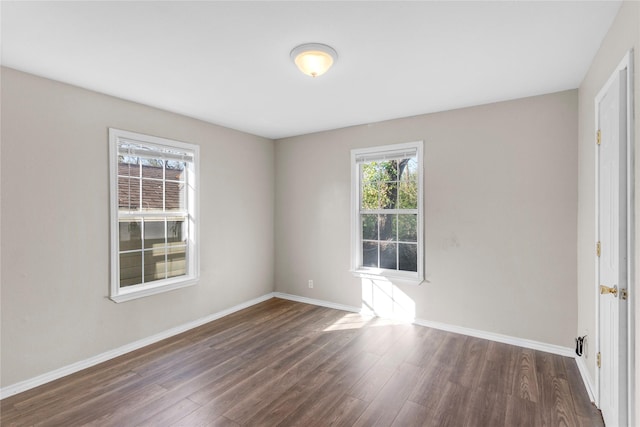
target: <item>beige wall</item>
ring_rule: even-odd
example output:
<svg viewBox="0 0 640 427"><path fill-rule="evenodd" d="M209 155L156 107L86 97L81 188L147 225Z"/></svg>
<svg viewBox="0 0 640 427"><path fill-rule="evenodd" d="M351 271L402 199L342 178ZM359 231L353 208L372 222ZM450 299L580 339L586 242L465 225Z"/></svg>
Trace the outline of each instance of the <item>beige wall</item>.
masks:
<svg viewBox="0 0 640 427"><path fill-rule="evenodd" d="M2 386L8 386L197 319L273 291L274 142L268 140L8 69L2 69L2 165L2 223L1 366ZM201 157L201 280L197 286L119 304L107 300L109 285L109 220L108 126L199 144Z"/></svg>
<svg viewBox="0 0 640 427"><path fill-rule="evenodd" d="M595 337L596 325L594 288L595 284L594 244L596 240L595 231L595 155L594 142L595 120L595 97L629 49L635 49L635 95L636 113L640 104L638 72L640 71L640 50L640 2L624 2L617 16L594 59L579 89L579 176L578 239L577 243L578 263L578 334L588 334L591 341L585 359L591 378L595 382L596 367L595 362ZM636 188L640 180L637 165L640 165L640 150L636 149L635 163L636 167ZM640 122L636 117L635 133L637 138ZM636 194L636 212L640 212L639 198ZM640 298L635 297L636 304L640 302ZM636 225L636 230L640 232L640 226ZM636 250L636 261L640 252ZM640 242L637 238L636 244Z"/></svg>
<svg viewBox="0 0 640 427"><path fill-rule="evenodd" d="M426 275L428 282L418 286L395 286L386 290L402 301L404 307L414 307L418 319L440 322L558 345L572 347L577 324L576 282L577 149L578 113L577 90L319 133L276 141L276 290L302 296L358 307L363 303L362 283L350 274L350 149L418 140L424 140L425 187ZM308 279L314 279L314 289L307 288Z"/></svg>

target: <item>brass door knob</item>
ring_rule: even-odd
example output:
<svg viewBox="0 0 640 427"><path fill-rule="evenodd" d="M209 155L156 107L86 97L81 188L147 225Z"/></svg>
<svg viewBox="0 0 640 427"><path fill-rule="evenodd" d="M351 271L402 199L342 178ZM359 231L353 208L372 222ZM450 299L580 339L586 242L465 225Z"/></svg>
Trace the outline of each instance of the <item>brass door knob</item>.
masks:
<svg viewBox="0 0 640 427"><path fill-rule="evenodd" d="M617 298L618 290L617 286L609 287L604 285L600 285L600 294L613 294L615 298L616 296Z"/></svg>

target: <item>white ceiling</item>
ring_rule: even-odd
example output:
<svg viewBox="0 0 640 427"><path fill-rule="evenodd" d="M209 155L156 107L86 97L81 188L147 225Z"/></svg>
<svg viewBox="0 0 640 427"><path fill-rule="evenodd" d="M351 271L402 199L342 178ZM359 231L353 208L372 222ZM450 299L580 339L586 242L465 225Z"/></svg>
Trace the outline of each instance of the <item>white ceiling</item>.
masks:
<svg viewBox="0 0 640 427"><path fill-rule="evenodd" d="M21 2L1 1L2 65L270 138L276 138L577 88L620 7L620 1L540 2L384 2L374 1L336 2L206 2L127 1ZM326 75L313 79L300 73L288 57L292 47L305 42L327 43L337 50L340 59Z"/></svg>

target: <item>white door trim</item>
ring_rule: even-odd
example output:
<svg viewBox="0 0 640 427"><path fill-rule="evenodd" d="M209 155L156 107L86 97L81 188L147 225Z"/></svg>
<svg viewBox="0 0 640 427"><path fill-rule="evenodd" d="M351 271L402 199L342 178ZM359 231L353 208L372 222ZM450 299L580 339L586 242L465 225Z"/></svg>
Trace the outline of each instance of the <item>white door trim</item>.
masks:
<svg viewBox="0 0 640 427"><path fill-rule="evenodd" d="M636 292L635 279L635 228L634 205L635 201L634 144L634 100L633 93L634 89L633 50L629 50L595 97L595 123L594 136L596 193L598 189L598 148L595 140L599 126L599 106L611 85L617 77L620 71L626 71L627 81L626 105L627 119L626 139L627 146L627 264L628 314L627 318L628 374L627 404L629 425L635 425L636 415L634 410L635 394L635 309ZM594 288L596 315L596 332L595 336L596 348L596 355L600 350L600 333L599 328L600 320L599 305L598 260L594 249L595 282ZM600 407L600 385L599 374L596 366L595 387L595 404ZM595 234L597 237L599 220L598 199L596 196L595 211Z"/></svg>

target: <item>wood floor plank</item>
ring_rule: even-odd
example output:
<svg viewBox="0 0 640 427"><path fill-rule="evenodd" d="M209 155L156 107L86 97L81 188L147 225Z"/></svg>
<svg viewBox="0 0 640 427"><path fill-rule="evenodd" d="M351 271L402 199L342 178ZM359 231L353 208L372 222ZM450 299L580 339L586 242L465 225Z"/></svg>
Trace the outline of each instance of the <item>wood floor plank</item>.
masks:
<svg viewBox="0 0 640 427"><path fill-rule="evenodd" d="M127 401L127 405L104 405L109 409L103 413L103 415L98 417L98 415L94 409L89 410L91 416L82 418L81 421L72 421L66 425L82 425L88 427L98 427L119 426L130 423L134 423L130 407L138 408L145 405L145 403L156 401L159 398L166 395L166 389L154 383L148 390L140 390L128 397ZM102 408L103 412L106 409Z"/></svg>
<svg viewBox="0 0 640 427"><path fill-rule="evenodd" d="M288 369L283 366L279 368L280 373L276 374L267 381L251 390L247 391L246 395L227 410L224 415L228 418L242 424L246 422L268 408L276 400L287 391L310 374L325 360L329 353L324 348L317 348L313 353L295 363Z"/></svg>
<svg viewBox="0 0 640 427"><path fill-rule="evenodd" d="M467 388L451 382L447 382L445 386L440 390L441 396L436 410L433 415L432 424L442 427L446 427L463 426L467 417L466 411L463 408L468 408L471 400L471 391Z"/></svg>
<svg viewBox="0 0 640 427"><path fill-rule="evenodd" d="M240 427L240 425L233 421L223 416L220 417L216 419L215 419L211 425L214 427Z"/></svg>
<svg viewBox="0 0 640 427"><path fill-rule="evenodd" d="M567 380L563 378L550 376L546 375L542 373L538 373L537 378L541 390L540 411L543 422L547 425L563 425L570 426L579 425L578 419L573 406L573 401Z"/></svg>
<svg viewBox="0 0 640 427"><path fill-rule="evenodd" d="M424 425L428 425L428 421L432 415L431 411L423 406L408 400L407 399L391 425L393 427L401 427L412 426L419 427Z"/></svg>
<svg viewBox="0 0 640 427"><path fill-rule="evenodd" d="M447 334L446 332L430 328L419 328L421 332L419 332L421 339L416 342L414 346L409 352L405 361L420 367L425 367L431 363L435 354L443 343Z"/></svg>
<svg viewBox="0 0 640 427"><path fill-rule="evenodd" d="M213 365L199 374L183 381L180 385L151 401L144 401L137 405L132 402L127 405L127 410L111 417L108 422L104 422L105 426L112 425L117 426L125 424L137 424L153 417L157 414L163 412L165 408L170 407L184 400L190 395L202 389L217 389L225 384L224 379L229 370L233 365L238 369L243 367L245 361L239 357L235 357L224 361L221 365Z"/></svg>
<svg viewBox="0 0 640 427"><path fill-rule="evenodd" d="M427 408L431 411L435 411L442 396L441 392L448 383L453 370L453 366L445 363L434 360L431 364L422 370L414 386L409 395L408 400L421 405Z"/></svg>
<svg viewBox="0 0 640 427"><path fill-rule="evenodd" d="M536 372L546 376L551 377L567 379L566 369L563 360L562 356L544 352L538 351L534 353Z"/></svg>
<svg viewBox="0 0 640 427"><path fill-rule="evenodd" d="M387 426L391 425L403 406L416 383L420 369L410 364L403 364L396 369L393 375L365 411L358 419L354 425L357 426Z"/></svg>
<svg viewBox="0 0 640 427"><path fill-rule="evenodd" d="M9 420L14 413L7 412L5 405L18 410L15 414L19 416L24 416L29 413L36 412L43 408L55 406L63 401L67 405L74 404L76 400L81 399L85 400L90 398L95 394L102 394L106 390L117 387L122 383L126 383L134 376L139 376L130 369L165 354L183 350L187 342L179 337L173 337L131 352L126 355L118 357L55 381L43 385L20 394L21 399L13 404L13 399L3 399L2 420ZM84 393L74 393L80 388Z"/></svg>
<svg viewBox="0 0 640 427"><path fill-rule="evenodd" d="M335 379L334 375L321 371L317 371L316 373L306 376L304 381L296 384L284 393L277 397L272 406L250 418L245 425L256 425L273 426L278 425L300 407L305 404L309 404L311 398L317 394L317 390Z"/></svg>
<svg viewBox="0 0 640 427"><path fill-rule="evenodd" d="M19 419L23 423L34 423L42 418L44 413L46 413L48 408L52 408L68 406L73 406L79 402L94 399L113 389L117 389L128 384L138 376L135 372L127 371L122 373L116 371L117 376L112 376L104 377L102 382L97 381L96 377L91 376L87 385L77 381L73 381L78 387L82 387L83 393L74 393L73 388L68 389L66 384L59 389L58 392L44 391L41 402L37 399L37 395L29 397L28 402L19 402L15 406L15 411L9 412L5 410L2 411L2 424L13 422ZM25 403L25 405L20 405L20 403ZM8 402L12 399L6 399Z"/></svg>
<svg viewBox="0 0 640 427"><path fill-rule="evenodd" d="M396 371L396 367L390 366L383 364L379 361L351 387L347 393L350 396L366 402L371 402L379 393Z"/></svg>
<svg viewBox="0 0 640 427"><path fill-rule="evenodd" d="M495 363L489 364L494 367L498 366L497 372L499 376L493 380L489 377L489 381L493 385L488 389L497 389L501 392L513 395L514 391L515 377L519 371L519 361L521 348L513 345L490 341L488 344L486 355L486 359ZM481 382L486 384L487 378L482 378ZM479 387L484 387L481 383Z"/></svg>
<svg viewBox="0 0 640 427"><path fill-rule="evenodd" d="M535 361L535 351L528 349L521 349L519 352L516 374L514 377L514 381L512 389L514 395L523 399L535 402L537 402L539 397L537 375Z"/></svg>
<svg viewBox="0 0 640 427"><path fill-rule="evenodd" d="M513 396L505 396L506 411L505 416L505 426L533 427L552 426L548 424L543 424L540 406L533 402Z"/></svg>
<svg viewBox="0 0 640 427"><path fill-rule="evenodd" d="M33 425L50 417L49 412L53 408L59 408L62 410L75 407L80 408L88 402L94 402L115 390L125 392L139 387L139 377L134 373L126 373L115 381L110 381L109 384L102 387L86 389L86 393L79 393L71 391L60 394L58 399L51 401L48 397L48 392L46 397L47 405L40 405L36 400L34 405L30 405L27 409L18 411L12 415L2 413L2 425L19 420L18 424Z"/></svg>
<svg viewBox="0 0 640 427"><path fill-rule="evenodd" d="M126 387L71 407L66 407L59 411L37 421L32 425L39 426L55 426L90 425L88 424L100 425L101 420L107 420L115 411L126 411L128 405L137 405L141 402L150 400L164 394L166 390L156 384L147 384L143 385L134 383Z"/></svg>
<svg viewBox="0 0 640 427"><path fill-rule="evenodd" d="M367 407L368 403L350 396L344 395L338 399L338 404L332 407L327 408L321 416L310 420L308 426L311 427L324 427L328 426L341 427L351 427L364 411Z"/></svg>
<svg viewBox="0 0 640 427"><path fill-rule="evenodd" d="M574 359L418 326L274 298L191 330L1 401L0 422L2 426L243 426L420 426L603 426L600 412L590 403Z"/></svg>
<svg viewBox="0 0 640 427"><path fill-rule="evenodd" d="M240 425L230 420L218 413L214 407L204 406L206 407L201 407L185 416L185 417L171 424L171 427L198 427L221 426L235 427Z"/></svg>
<svg viewBox="0 0 640 427"><path fill-rule="evenodd" d="M138 424L137 427L161 427L170 426L183 419L191 413L200 408L201 406L188 399L185 398L169 406L165 406L165 408L149 417L144 421Z"/></svg>
<svg viewBox="0 0 640 427"><path fill-rule="evenodd" d="M417 331L424 329L413 325L408 325L409 327L405 330L399 331L394 341L394 345L390 347L383 353L381 358L360 378L360 380L349 389L348 394L353 397L367 402L371 402L403 363L407 358L413 347L422 340L422 334Z"/></svg>
<svg viewBox="0 0 640 427"><path fill-rule="evenodd" d="M374 321L369 324L369 327L361 330L361 333L356 336L356 343L358 344L362 351L382 356L392 347L399 336L407 331L407 325L385 325L383 322L380 326L377 321Z"/></svg>
<svg viewBox="0 0 640 427"><path fill-rule="evenodd" d="M599 411L590 400L587 391L584 386L575 360L570 358L565 358L564 360L565 368L570 386L571 393L576 414L583 419L597 418L601 417Z"/></svg>
<svg viewBox="0 0 640 427"><path fill-rule="evenodd" d="M462 352L453 369L450 377L450 381L458 384L464 387L477 387L479 380L478 372L481 372L485 360L485 356L488 348L489 341L471 337L465 340L462 348Z"/></svg>
<svg viewBox="0 0 640 427"><path fill-rule="evenodd" d="M491 359L487 358L481 370L477 381L478 387L488 391L494 392L505 395L509 395L513 394L514 380L517 370L517 352L510 348L503 356L502 360Z"/></svg>
<svg viewBox="0 0 640 427"><path fill-rule="evenodd" d="M491 392L476 388L471 390L471 395L468 406L463 409L465 413L464 426L470 427L493 426L498 426L509 425L505 423L507 405L504 404L504 396L497 393Z"/></svg>
<svg viewBox="0 0 640 427"><path fill-rule="evenodd" d="M396 367L406 362L412 350L424 341L424 334L422 331L426 328L408 323L404 329L396 329L395 334L396 336L392 343L382 355L380 362L381 365L392 367Z"/></svg>
<svg viewBox="0 0 640 427"><path fill-rule="evenodd" d="M236 371L242 369L246 362L241 357L237 356L223 362L218 365L213 365L209 368L190 378L172 389L167 393L154 401L146 403L140 407L127 406L130 408L128 421L133 423L145 421L152 418L166 408L171 406L187 398L191 395L202 390L218 390L228 385L233 379L228 377L230 373L236 373Z"/></svg>
<svg viewBox="0 0 640 427"><path fill-rule="evenodd" d="M451 334L446 334L442 343L434 355L434 360L439 363L443 363L456 366L458 360L461 356L463 352L463 349L467 340L472 339L472 337L462 336L464 335L449 333Z"/></svg>
<svg viewBox="0 0 640 427"><path fill-rule="evenodd" d="M604 422L600 414L597 417L595 416L590 417L578 416L579 424L580 427L600 427L604 426Z"/></svg>
<svg viewBox="0 0 640 427"><path fill-rule="evenodd" d="M332 380L319 386L315 392L303 398L301 403L281 421L282 426L291 425L306 425L319 418L324 418L335 409L344 398L348 390L380 359L380 356L366 352L361 352L347 359L350 362L344 365L343 369L333 371ZM315 375L314 372L309 375Z"/></svg>

